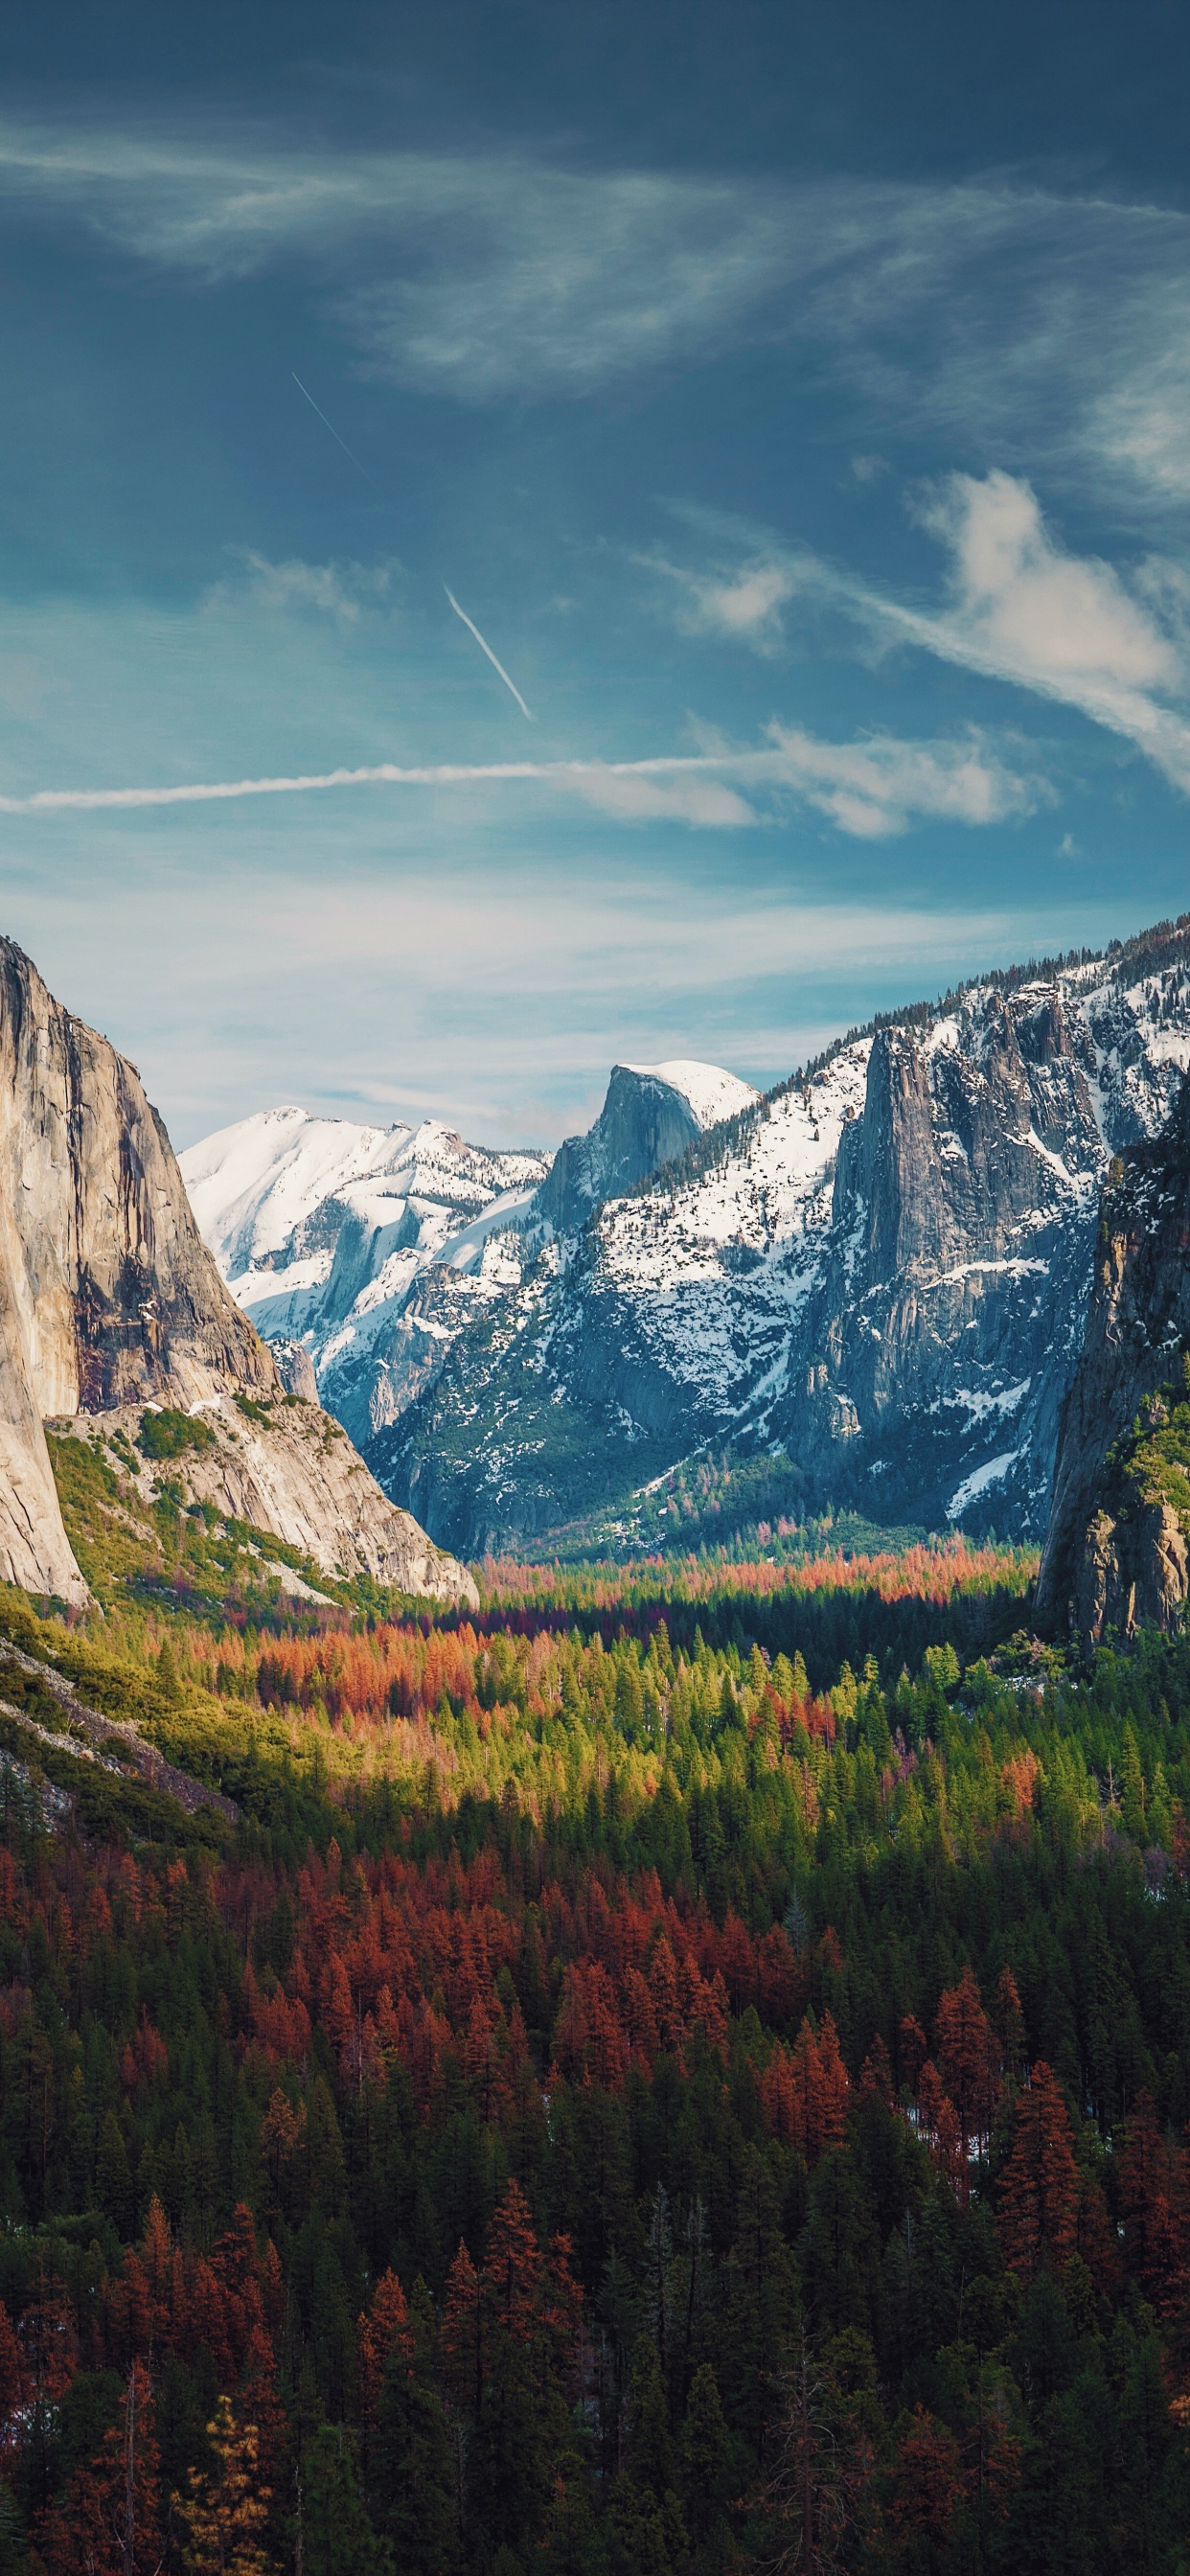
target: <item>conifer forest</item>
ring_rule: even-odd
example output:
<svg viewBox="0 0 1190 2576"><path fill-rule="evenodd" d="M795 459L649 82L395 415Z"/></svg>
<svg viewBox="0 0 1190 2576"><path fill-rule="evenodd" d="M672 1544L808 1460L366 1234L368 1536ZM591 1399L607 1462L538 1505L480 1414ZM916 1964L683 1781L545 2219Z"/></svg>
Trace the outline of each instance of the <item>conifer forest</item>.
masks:
<svg viewBox="0 0 1190 2576"><path fill-rule="evenodd" d="M1028 1556L959 1542L902 1556L772 1568L486 1569L479 1612L388 1603L321 1611L242 1594L219 1611L121 1598L69 1625L11 1591L0 1606L0 2419L0 2568L33 2576L233 2576L727 2576L748 2569L966 2575L1184 2569L1190 2491L1190 1646L1151 1634L1082 1665L1027 1636Z"/></svg>

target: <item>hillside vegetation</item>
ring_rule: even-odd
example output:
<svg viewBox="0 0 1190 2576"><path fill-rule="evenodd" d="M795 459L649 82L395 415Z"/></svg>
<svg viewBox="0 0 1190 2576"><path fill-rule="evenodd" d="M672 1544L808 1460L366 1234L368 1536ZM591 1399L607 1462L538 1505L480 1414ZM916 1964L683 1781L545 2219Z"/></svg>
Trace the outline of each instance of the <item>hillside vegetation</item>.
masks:
<svg viewBox="0 0 1190 2576"><path fill-rule="evenodd" d="M261 1583L251 1538L203 1526L124 1532L121 1498L84 1455L66 1508L89 1523L99 1610L68 1625L14 1592L0 1600L0 2567L30 2572L226 2569L443 2576L725 2576L756 2564L872 2571L1179 2570L1190 2506L1190 1645L1148 1637L1081 1668L1029 1640L1024 1554L955 1547L808 1565L483 1568L479 1613L349 1601L288 1605ZM177 1796L96 1757L77 1711L95 1710L174 1766ZM182 1775L225 1803L187 1808Z"/></svg>

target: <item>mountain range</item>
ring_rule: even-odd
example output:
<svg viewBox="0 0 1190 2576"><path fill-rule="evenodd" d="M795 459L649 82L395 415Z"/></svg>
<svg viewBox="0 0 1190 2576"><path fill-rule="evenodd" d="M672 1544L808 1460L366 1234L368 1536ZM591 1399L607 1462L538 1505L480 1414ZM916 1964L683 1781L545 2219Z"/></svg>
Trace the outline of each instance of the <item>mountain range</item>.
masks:
<svg viewBox="0 0 1190 2576"><path fill-rule="evenodd" d="M267 1339L308 1353L322 1402L342 1421L385 1490L460 1554L540 1546L587 1527L606 1545L630 1544L645 1496L663 1534L671 1491L701 1456L766 1463L767 1486L793 1518L848 1509L875 1521L1035 1537L1045 1529L1061 1413L1086 1326L1099 1196L1113 1158L1165 1128L1190 1059L1190 919L1110 947L994 974L856 1030L763 1096L722 1069L688 1062L615 1068L595 1127L548 1154L484 1152L436 1122L382 1131L278 1109L247 1120L183 1154L182 1168L202 1230L234 1295Z"/></svg>

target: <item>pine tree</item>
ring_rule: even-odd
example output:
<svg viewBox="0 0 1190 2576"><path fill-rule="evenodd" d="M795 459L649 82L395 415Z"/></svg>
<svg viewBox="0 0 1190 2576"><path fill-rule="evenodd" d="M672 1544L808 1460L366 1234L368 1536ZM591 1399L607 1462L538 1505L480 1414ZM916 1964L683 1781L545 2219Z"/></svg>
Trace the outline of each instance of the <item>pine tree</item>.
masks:
<svg viewBox="0 0 1190 2576"><path fill-rule="evenodd" d="M413 2352L413 2338L409 2328L407 2305L401 2283L391 2268L378 2281L370 2308L359 2318L357 2333L359 2384L361 2408L365 2424L372 2419L389 2354L396 2349L411 2363Z"/></svg>
<svg viewBox="0 0 1190 2576"><path fill-rule="evenodd" d="M939 2564L940 2554L963 2496L963 2479L958 2444L952 2432L919 2405L902 2431L891 2470L891 2492L886 2514L886 2526L906 2564L919 2576Z"/></svg>
<svg viewBox="0 0 1190 2576"><path fill-rule="evenodd" d="M1006 2265L1029 2282L1044 2259L1059 2270L1075 2246L1080 2185L1069 2117L1053 2072L1044 2061L1038 2061L1017 2105L1013 2147L1002 2181L999 2226Z"/></svg>
<svg viewBox="0 0 1190 2576"><path fill-rule="evenodd" d="M447 2414L424 2359L418 2355L411 2369L399 2344L394 2343L387 2357L376 2402L375 2423L369 2447L369 2472L375 2522L391 2544L400 2576L442 2576L456 2564L461 2539L455 2457Z"/></svg>
<svg viewBox="0 0 1190 2576"><path fill-rule="evenodd" d="M946 1990L940 1998L935 2022L939 2070L959 2118L965 2155L973 2140L982 2147L987 2141L997 2089L999 2047L982 2003L975 1978L968 1965L956 1987Z"/></svg>
<svg viewBox="0 0 1190 2576"><path fill-rule="evenodd" d="M350 2431L324 2423L307 2451L302 2478L302 2576L381 2576L389 2560L380 2547L360 2489L354 2441Z"/></svg>
<svg viewBox="0 0 1190 2576"><path fill-rule="evenodd" d="M490 2228L482 2282L484 2303L493 2325L519 2343L529 2342L537 2322L543 2266L529 2207L519 2183L513 2178L496 2210Z"/></svg>
<svg viewBox="0 0 1190 2576"><path fill-rule="evenodd" d="M48 2576L156 2576L165 2564L159 2512L159 2464L151 2383L139 2360L130 2368L118 2421L107 2434L101 2453L91 2465L76 2472L66 2504L54 2513L47 2530L44 2553Z"/></svg>
<svg viewBox="0 0 1190 2576"><path fill-rule="evenodd" d="M687 2526L696 2544L709 2540L721 2518L730 2488L730 2444L713 2367L704 2362L693 2376L681 2438L681 2488Z"/></svg>
<svg viewBox="0 0 1190 2576"><path fill-rule="evenodd" d="M627 2467L634 2485L652 2493L659 2503L676 2485L676 2467L659 2353L651 2337L640 2336L635 2347L628 2393L627 2424Z"/></svg>
<svg viewBox="0 0 1190 2576"><path fill-rule="evenodd" d="M111 2221L121 2239L126 2241L131 2232L134 2214L134 2186L125 2140L115 2111L109 2108L101 2124L95 2168L95 2193L98 2207Z"/></svg>

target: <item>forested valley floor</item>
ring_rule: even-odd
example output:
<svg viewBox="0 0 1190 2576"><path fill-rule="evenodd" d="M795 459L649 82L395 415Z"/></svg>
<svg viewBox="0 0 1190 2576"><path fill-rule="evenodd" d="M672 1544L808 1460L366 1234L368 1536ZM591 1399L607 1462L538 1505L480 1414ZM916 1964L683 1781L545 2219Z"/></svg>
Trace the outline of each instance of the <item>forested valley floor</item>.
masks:
<svg viewBox="0 0 1190 2576"><path fill-rule="evenodd" d="M954 1546L816 1567L485 1568L478 1615L372 1600L304 1611L265 1589L188 1592L181 1536L167 1533L173 1589L138 1563L74 1626L9 1593L0 1608L0 2576L141 2576L221 2569L223 2576L730 2576L730 2571L1183 2571L1190 2552L1190 1644L1148 1636L1080 1667L1029 1639L1027 1556ZM172 1795L178 1772L219 1800Z"/></svg>

